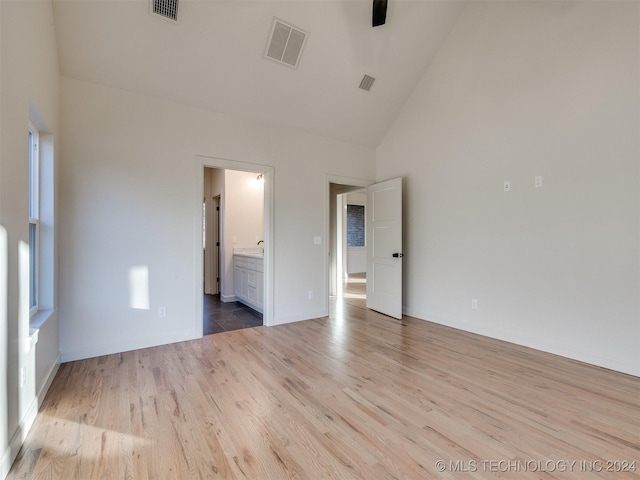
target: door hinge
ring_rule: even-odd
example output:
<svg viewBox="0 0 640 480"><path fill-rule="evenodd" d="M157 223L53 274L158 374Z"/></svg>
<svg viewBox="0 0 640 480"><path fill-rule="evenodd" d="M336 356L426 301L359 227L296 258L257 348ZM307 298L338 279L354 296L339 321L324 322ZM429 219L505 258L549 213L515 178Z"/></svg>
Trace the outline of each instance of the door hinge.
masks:
<svg viewBox="0 0 640 480"><path fill-rule="evenodd" d="M216 211L220 211L220 207L218 206L216 206Z"/></svg>
<svg viewBox="0 0 640 480"><path fill-rule="evenodd" d="M218 276L216 279L216 282L219 282L220 280L220 279Z"/></svg>
<svg viewBox="0 0 640 480"><path fill-rule="evenodd" d="M220 242L216 242L216 246L219 247L220 246Z"/></svg>

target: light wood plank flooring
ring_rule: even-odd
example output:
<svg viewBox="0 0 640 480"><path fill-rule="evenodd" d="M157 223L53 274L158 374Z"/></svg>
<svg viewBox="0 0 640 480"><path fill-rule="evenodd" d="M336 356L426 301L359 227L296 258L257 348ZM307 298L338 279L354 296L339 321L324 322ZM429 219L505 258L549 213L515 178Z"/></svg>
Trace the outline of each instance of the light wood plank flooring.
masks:
<svg viewBox="0 0 640 480"><path fill-rule="evenodd" d="M365 310L362 300L345 299L334 302L331 317L270 328L260 327L212 335L199 340L63 364L8 478L51 479L314 479L551 478L640 478L640 472L620 472L624 462L640 461L640 379L407 317L402 322Z"/></svg>

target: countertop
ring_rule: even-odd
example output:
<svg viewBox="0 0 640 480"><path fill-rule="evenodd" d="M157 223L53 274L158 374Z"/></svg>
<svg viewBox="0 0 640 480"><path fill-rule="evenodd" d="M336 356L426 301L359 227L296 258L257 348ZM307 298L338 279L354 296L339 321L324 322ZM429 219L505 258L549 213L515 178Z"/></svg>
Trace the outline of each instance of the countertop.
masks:
<svg viewBox="0 0 640 480"><path fill-rule="evenodd" d="M234 248L233 253L234 255L255 258L263 258L264 252L262 247L251 247L247 248Z"/></svg>

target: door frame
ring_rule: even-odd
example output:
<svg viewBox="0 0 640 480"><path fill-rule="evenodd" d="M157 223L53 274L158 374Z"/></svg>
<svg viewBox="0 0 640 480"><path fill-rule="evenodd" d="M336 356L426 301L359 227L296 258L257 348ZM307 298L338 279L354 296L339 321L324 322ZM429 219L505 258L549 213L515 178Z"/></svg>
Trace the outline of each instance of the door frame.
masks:
<svg viewBox="0 0 640 480"><path fill-rule="evenodd" d="M212 246L215 252L212 263L214 264L215 268L211 267L212 273L216 277L215 286L215 290L217 294L221 294L221 247L222 243L221 238L221 195L219 194L213 197L213 203L212 207L214 208L213 213L215 219L213 223L214 234L212 240L216 244Z"/></svg>
<svg viewBox="0 0 640 480"><path fill-rule="evenodd" d="M219 224L220 212L220 195L204 197L205 211L205 217L204 217L206 232L206 238L204 250L204 293L214 295L220 293L220 283L217 279L219 278L219 265L220 261L219 254L219 238L220 222Z"/></svg>
<svg viewBox="0 0 640 480"><path fill-rule="evenodd" d="M330 296L337 291L337 267L336 263L337 255L337 216L336 212L337 206L337 195L365 188L375 183L375 180L342 176L338 175L325 174L325 190L326 194L325 205L327 206L325 222L325 241L327 261L325 264L325 279L324 279L328 294L325 299L325 311L329 313L329 306ZM343 185L349 188L339 191L332 191L332 184Z"/></svg>
<svg viewBox="0 0 640 480"><path fill-rule="evenodd" d="M194 211L195 221L194 241L195 247L195 265L196 269L194 281L195 300L195 331L200 333L199 337L203 337L203 309L204 281L202 231L202 201L204 193L204 168L211 168L249 172L263 175L264 183L264 218L263 237L265 241L264 252L264 299L263 324L270 327L273 323L274 313L273 299L274 283L274 271L273 267L274 249L274 180L275 168L271 166L198 155L194 158L196 182ZM225 247L223 243L220 250L221 257L224 259ZM223 269L219 269L222 275Z"/></svg>

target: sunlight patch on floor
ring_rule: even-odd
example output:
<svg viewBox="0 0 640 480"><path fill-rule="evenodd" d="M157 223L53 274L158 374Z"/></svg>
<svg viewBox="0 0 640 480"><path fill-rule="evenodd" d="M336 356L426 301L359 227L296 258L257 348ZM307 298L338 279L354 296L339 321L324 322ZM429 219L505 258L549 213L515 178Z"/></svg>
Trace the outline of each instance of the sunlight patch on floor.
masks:
<svg viewBox="0 0 640 480"><path fill-rule="evenodd" d="M366 284L366 278L356 277L350 277L347 279L347 283L350 284Z"/></svg>
<svg viewBox="0 0 640 480"><path fill-rule="evenodd" d="M49 458L53 464L60 457L71 456L71 462L85 462L89 465L106 455L122 455L123 451L127 452L152 447L156 444L156 440L89 425L83 422L53 417L41 411L39 422L44 424L49 425L48 434L27 440L30 444L27 451L33 452L38 451L41 458ZM83 449L83 445L91 445L91 448Z"/></svg>
<svg viewBox="0 0 640 480"><path fill-rule="evenodd" d="M345 298L364 299L366 299L366 294L364 293L343 293L342 297Z"/></svg>

